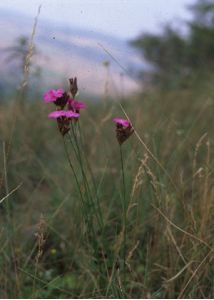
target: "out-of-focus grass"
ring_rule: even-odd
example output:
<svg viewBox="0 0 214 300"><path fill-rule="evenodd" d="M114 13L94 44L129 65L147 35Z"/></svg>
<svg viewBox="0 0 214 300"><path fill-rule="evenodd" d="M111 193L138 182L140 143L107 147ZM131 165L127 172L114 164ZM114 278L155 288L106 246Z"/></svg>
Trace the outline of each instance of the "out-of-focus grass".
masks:
<svg viewBox="0 0 214 300"><path fill-rule="evenodd" d="M106 249L99 261L95 259L85 236L85 226L83 220L80 201L71 170L65 156L62 138L58 132L55 121L47 119L47 113L52 109L51 105L45 105L40 98L26 104L23 110L15 110L16 117L14 133L10 144L11 127L14 123L14 101L1 105L0 116L1 142L5 141L8 152L7 163L7 179L9 191L22 183L21 187L0 205L1 222L0 237L1 246L0 265L0 297L77 298L107 297L152 298L194 298L198 297L207 298L213 296L213 265L214 251L213 228L214 197L213 180L213 132L214 92L211 79L205 86L201 85L174 92L162 92L152 91L125 99L123 106L138 133L162 166L162 169L147 152L135 134L123 145L127 193L130 204L127 233L127 272L125 281L121 280L120 268L115 271L115 282L111 282L112 267L121 229L122 210L120 185L121 181L119 148L115 136L115 129L111 118L124 115L117 102L95 103L87 101L88 109L81 114L80 122L84 138L85 155L90 163L96 182L104 216ZM1 144L1 177L6 173ZM1 186L1 198L6 195L5 179ZM8 200L10 219L6 218L6 204Z"/></svg>

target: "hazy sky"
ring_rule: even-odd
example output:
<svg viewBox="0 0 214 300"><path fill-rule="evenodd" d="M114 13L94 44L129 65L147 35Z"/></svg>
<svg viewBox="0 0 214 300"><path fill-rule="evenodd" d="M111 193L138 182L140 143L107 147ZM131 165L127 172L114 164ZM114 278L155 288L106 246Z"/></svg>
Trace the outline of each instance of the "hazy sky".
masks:
<svg viewBox="0 0 214 300"><path fill-rule="evenodd" d="M164 23L173 21L179 27L183 24L180 20L189 20L191 15L187 9L186 6L195 2L194 0L0 0L0 9L5 9L17 10L33 17L36 14L39 4L42 4L40 20L46 19L58 22L66 23L77 27L84 28L111 34L122 38L129 39L135 37L142 31L158 31Z"/></svg>

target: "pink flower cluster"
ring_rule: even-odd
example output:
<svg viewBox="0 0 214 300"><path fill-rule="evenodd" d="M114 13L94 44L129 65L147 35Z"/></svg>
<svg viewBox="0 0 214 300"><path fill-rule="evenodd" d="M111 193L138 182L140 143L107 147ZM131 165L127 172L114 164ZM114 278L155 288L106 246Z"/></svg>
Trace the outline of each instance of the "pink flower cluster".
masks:
<svg viewBox="0 0 214 300"><path fill-rule="evenodd" d="M61 88L56 90L52 89L47 91L44 95L44 101L47 103L53 102L54 103L62 108L64 108L67 103L67 110L62 110L64 109L54 111L48 114L49 118L58 118L62 117L69 118L77 118L80 116L79 112L81 109L85 109L86 107L85 103L69 98L69 95Z"/></svg>
<svg viewBox="0 0 214 300"><path fill-rule="evenodd" d="M44 100L47 104L51 102L55 104L57 108L56 110L49 113L47 117L57 119L58 126L59 130L63 136L70 130L70 126L72 119L78 119L80 115L80 110L86 108L86 105L82 102L72 99L67 92L66 92L61 88L56 90L52 89L47 91L44 95Z"/></svg>
<svg viewBox="0 0 214 300"><path fill-rule="evenodd" d="M78 90L77 85L77 78L71 79L73 78L69 79L70 85L70 91L73 96L73 98L70 98L70 94L66 92L61 88L57 89L51 89L47 91L44 95L44 100L47 104L51 102L55 104L57 108L56 110L49 113L47 117L57 119L58 126L60 131L63 136L70 130L70 126L73 119L78 119L80 115L80 110L86 108L85 103L73 99L75 96ZM127 140L134 131L133 127L129 120L124 119L120 118L114 118L113 121L116 125L116 136L118 141L120 145Z"/></svg>

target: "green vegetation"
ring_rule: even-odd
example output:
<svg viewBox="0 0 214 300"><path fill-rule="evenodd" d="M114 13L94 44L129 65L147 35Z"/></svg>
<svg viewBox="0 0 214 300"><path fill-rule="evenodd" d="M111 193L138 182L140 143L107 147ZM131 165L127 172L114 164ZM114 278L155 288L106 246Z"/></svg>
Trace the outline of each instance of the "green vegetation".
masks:
<svg viewBox="0 0 214 300"><path fill-rule="evenodd" d="M213 179L213 126L213 85L209 84L189 90L159 93L155 92L129 99L123 105L137 131L160 163L162 168L153 160L137 137L133 135L123 144L126 187L130 205L127 221L127 272L124 280L122 270L118 267L114 270L115 259L123 259L118 254L122 217L121 173L119 147L115 137L115 130L111 118L123 114L117 103L97 104L87 102L88 110L82 113L80 121L84 138L84 148L98 187L99 198L103 216L105 244L100 250L99 261L87 237L87 229L84 221L81 200L75 186L74 178L65 155L62 136L58 132L55 122L46 118L49 109L39 100L25 106L24 114L18 113L15 103L10 103L1 107L1 139L7 142L7 164L3 166L3 155L1 151L2 177L6 171L8 188L3 180L1 183L2 197L21 183L19 188L1 204L1 274L1 296L6 297L110 297L190 297L212 297L213 273ZM11 128L14 124L14 112L17 116L14 134L10 145ZM96 231L97 240L100 240L100 232ZM7 203L9 207L9 220L7 210ZM77 160L72 162L77 166Z"/></svg>
<svg viewBox="0 0 214 300"><path fill-rule="evenodd" d="M142 76L143 80L147 80L153 84L158 85L163 88L172 89L191 85L193 81L196 82L204 78L205 74L209 71L212 72L214 57L214 4L212 0L199 0L189 8L193 15L192 21L190 21L186 24L187 30L185 35L180 33L178 29L170 25L166 25L163 30L162 34L143 34L131 42L131 44L139 49L142 54L152 65L152 69L148 72L143 71Z"/></svg>
<svg viewBox="0 0 214 300"><path fill-rule="evenodd" d="M72 131L63 138L58 130L56 121L47 118L48 112L53 110L40 99L36 98L26 102L25 84L29 79L24 67L24 77L19 93L9 102L0 104L1 167L0 190L0 297L7 298L212 298L214 294L213 284L214 264L214 220L213 216L214 208L214 145L213 140L214 90L213 83L214 79L207 63L197 80L188 80L186 85L181 84L170 87L174 77L163 81L159 80L155 86L138 94L123 99L122 103L108 99L96 102L86 99L87 109L82 111L78 123L81 128L81 136ZM129 117L136 131L122 144L123 172L121 172L121 158L112 117ZM72 148L71 141L79 145Z"/></svg>

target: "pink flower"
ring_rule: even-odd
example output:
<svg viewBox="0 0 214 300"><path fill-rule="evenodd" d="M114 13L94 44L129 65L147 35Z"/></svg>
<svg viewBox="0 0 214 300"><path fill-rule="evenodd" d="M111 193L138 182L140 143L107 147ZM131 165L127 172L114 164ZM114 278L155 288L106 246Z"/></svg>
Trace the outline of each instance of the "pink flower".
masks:
<svg viewBox="0 0 214 300"><path fill-rule="evenodd" d="M53 89L52 89L48 91L44 94L44 101L47 103L51 102L55 102L57 99L62 97L64 93L64 90L60 88L60 89L55 90Z"/></svg>
<svg viewBox="0 0 214 300"><path fill-rule="evenodd" d="M66 117L69 118L77 118L81 115L78 113L74 112L70 110L68 111L66 111Z"/></svg>
<svg viewBox="0 0 214 300"><path fill-rule="evenodd" d="M116 137L118 141L119 145L121 145L133 134L134 130L131 123L128 120L120 118L114 118L113 121L114 122L116 123Z"/></svg>
<svg viewBox="0 0 214 300"><path fill-rule="evenodd" d="M71 118L77 118L81 115L72 111L57 110L59 111L54 111L50 113L49 113L48 117L51 118L58 118L62 117Z"/></svg>
<svg viewBox="0 0 214 300"><path fill-rule="evenodd" d="M126 128L129 127L131 127L131 124L128 120L120 118L114 118L113 121L114 122L118 125L120 125Z"/></svg>
<svg viewBox="0 0 214 300"><path fill-rule="evenodd" d="M68 108L72 110L79 111L81 109L85 109L86 107L85 103L72 99L69 99L68 102Z"/></svg>

